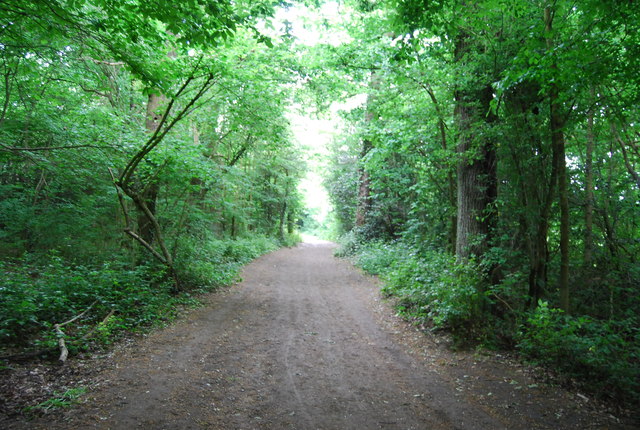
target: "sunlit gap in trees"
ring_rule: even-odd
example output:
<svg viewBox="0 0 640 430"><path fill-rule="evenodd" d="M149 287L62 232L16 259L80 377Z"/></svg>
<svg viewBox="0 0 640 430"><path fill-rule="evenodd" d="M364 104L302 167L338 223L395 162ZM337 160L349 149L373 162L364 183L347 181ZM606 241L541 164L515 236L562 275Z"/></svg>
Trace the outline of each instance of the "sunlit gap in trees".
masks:
<svg viewBox="0 0 640 430"><path fill-rule="evenodd" d="M294 140L304 152L307 172L299 187L299 192L303 195L307 213L312 220L314 234L325 237L330 234L331 214L333 209L323 182L323 175L327 168L326 160L329 155L329 144L343 131L344 125L340 117L340 111L349 111L364 104L367 95L361 94L342 101L331 101L329 109L319 113L317 108L304 102L292 101L288 111L288 115ZM281 37L286 35L292 37L296 56L301 57L314 55L308 49L318 45L338 46L353 40L344 27L352 13L346 5L333 1L327 1L316 8L298 4L278 9L272 22L267 26L270 31ZM300 81L296 86L301 89L308 78L300 75ZM305 231L310 226L304 226Z"/></svg>

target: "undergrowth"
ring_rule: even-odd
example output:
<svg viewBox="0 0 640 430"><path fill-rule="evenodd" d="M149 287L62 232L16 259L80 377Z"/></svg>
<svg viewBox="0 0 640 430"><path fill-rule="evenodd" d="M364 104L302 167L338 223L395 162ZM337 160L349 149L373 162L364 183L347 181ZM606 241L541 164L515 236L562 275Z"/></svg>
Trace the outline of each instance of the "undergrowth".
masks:
<svg viewBox="0 0 640 430"><path fill-rule="evenodd" d="M401 241L391 243L359 241L357 235L349 234L342 241L335 255L351 258L357 265L370 274L379 275L383 281L382 292L396 299L398 313L409 320L437 329L446 329L452 334L457 344L471 344L493 348L515 348L526 361L547 367L566 378L570 378L594 394L628 404L640 402L640 322L637 317L629 317L622 320L604 320L587 316L567 315L543 301L532 311L527 309L523 297L526 290L525 277L515 273L507 275L499 285L487 285L482 268L472 263L456 264L455 257L439 251L418 248Z"/></svg>
<svg viewBox="0 0 640 430"><path fill-rule="evenodd" d="M34 406L25 407L24 412L28 414L38 412L42 412L46 413L56 409L65 409L70 407L79 402L79 398L86 393L87 389L84 387L78 387L69 389L63 392L54 392L52 397Z"/></svg>
<svg viewBox="0 0 640 430"><path fill-rule="evenodd" d="M576 379L600 396L613 399L622 399L626 402L637 404L640 400L640 332L638 321L630 319L622 321L598 320L588 316L575 316L567 315L558 309L551 308L547 302L540 302L535 311L531 312L517 334L518 349L528 361L554 370L568 377Z"/></svg>
<svg viewBox="0 0 640 430"><path fill-rule="evenodd" d="M139 331L171 319L177 314L177 305L194 305L198 303L194 295L235 282L243 265L280 245L277 241L261 236L233 240L184 240L178 244L179 251L176 265L184 289L179 295L172 291L172 285L163 268L153 262L137 265L117 259L92 266L73 264L54 252L43 255L27 255L12 261L0 261L0 269L4 278L0 286L0 355L42 350L57 353L57 336L53 325L62 323L82 314L82 317L62 327L67 345L71 354L93 347L111 343L124 334Z"/></svg>
<svg viewBox="0 0 640 430"><path fill-rule="evenodd" d="M476 288L481 279L473 265L457 265L454 257L431 250L419 250L401 241L392 243L376 242L361 244L349 244L347 255L351 254L356 264L368 273L378 275L384 280L382 291L385 295L397 298L397 307L399 314L422 323L426 322L438 329L448 329L461 341L477 335L477 331L482 327L481 312L483 298ZM336 253L345 256L345 247L340 247Z"/></svg>

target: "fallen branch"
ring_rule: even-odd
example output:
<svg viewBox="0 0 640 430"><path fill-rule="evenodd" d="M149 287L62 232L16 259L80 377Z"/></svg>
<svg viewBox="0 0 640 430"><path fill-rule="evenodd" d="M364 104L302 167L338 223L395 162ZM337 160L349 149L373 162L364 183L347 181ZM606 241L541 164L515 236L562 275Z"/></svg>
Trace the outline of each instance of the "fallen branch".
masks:
<svg viewBox="0 0 640 430"><path fill-rule="evenodd" d="M63 365L68 357L68 349L64 340L65 334L60 328L75 321L84 316L97 302L96 299L89 307L79 314L69 320L62 323L54 324L54 328L56 332L58 338L58 342L59 348L61 352L59 360Z"/></svg>
<svg viewBox="0 0 640 430"><path fill-rule="evenodd" d="M28 360L35 357L51 354L57 349L53 348L47 348L38 350L0 356L0 361L21 361ZM104 319L91 330L82 337L82 341L91 337L100 326L105 324L111 316L115 313L115 309L112 309L104 318ZM65 334L60 330L60 326L73 322L70 320L64 323L54 325L54 327L58 326L56 331L58 335ZM91 308L89 308L73 319L76 320L87 312ZM66 349L66 345L64 345L65 351ZM94 302L91 306L92 306L96 303ZM67 354L68 356L68 349Z"/></svg>

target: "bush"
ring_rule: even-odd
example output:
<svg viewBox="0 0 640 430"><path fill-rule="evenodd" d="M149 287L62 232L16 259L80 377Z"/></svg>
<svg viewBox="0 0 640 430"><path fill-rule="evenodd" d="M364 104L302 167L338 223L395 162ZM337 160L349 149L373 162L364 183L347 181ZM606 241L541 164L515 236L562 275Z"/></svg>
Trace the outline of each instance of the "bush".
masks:
<svg viewBox="0 0 640 430"><path fill-rule="evenodd" d="M385 294L399 298L399 312L408 317L421 320L429 320L438 328L450 328L457 334L476 332L483 322L480 313L483 297L479 292L481 283L480 271L472 264L457 265L454 257L442 252L430 251L421 252L415 248L400 241L392 243L375 242L353 246L350 238L349 246L357 251L354 258L356 263L369 273L381 275L384 282L382 290Z"/></svg>
<svg viewBox="0 0 640 430"><path fill-rule="evenodd" d="M350 231L338 239L339 247L335 250L334 255L338 257L346 257L353 256L357 253L360 248L361 244L359 236L353 231Z"/></svg>
<svg viewBox="0 0 640 430"><path fill-rule="evenodd" d="M147 265L131 269L124 262L105 263L98 267L72 266L55 253L36 259L28 255L12 264L0 261L0 268L6 276L0 289L0 343L9 346L30 346L42 344L49 345L56 343L52 335L52 324L63 322L91 307L91 312L71 327L65 327L65 333L72 338L87 334L93 323L100 320L113 310L122 320L122 329L128 329L151 322L171 305L172 301L165 298L169 296L170 285L162 281L163 273L158 267Z"/></svg>
<svg viewBox="0 0 640 430"><path fill-rule="evenodd" d="M302 238L300 234L296 232L292 233L286 233L284 237L280 241L282 246L289 247L293 247L295 246L302 241Z"/></svg>
<svg viewBox="0 0 640 430"><path fill-rule="evenodd" d="M398 257L396 252L399 245L388 244L380 241L370 243L360 248L358 253L355 257L356 264L368 273L376 275L384 274L387 270L395 264Z"/></svg>
<svg viewBox="0 0 640 430"><path fill-rule="evenodd" d="M172 291L172 283L165 274L165 267L152 263L131 268L127 262L116 261L90 267L71 264L54 252L43 256L26 256L11 263L0 261L0 269L4 274L4 279L0 285L0 346L7 348L55 348L56 342L53 325L64 322L90 308L82 318L63 328L70 349L87 343L88 339L108 344L121 335L172 317L177 304L193 302L187 289L197 288L202 291L208 288L230 284L235 281L242 266L258 256L278 247L277 241L261 236L235 240L209 240L205 242L184 239L178 244L180 252L176 262L178 273L183 281L184 294L176 296Z"/></svg>
<svg viewBox="0 0 640 430"><path fill-rule="evenodd" d="M204 290L233 283L237 278L239 271L243 265L261 255L278 247L278 243L273 239L262 236L255 236L234 240L225 240L211 239L203 241L192 237L184 237L179 240L178 245L179 252L175 264L184 289L197 289Z"/></svg>
<svg viewBox="0 0 640 430"><path fill-rule="evenodd" d="M600 321L587 316L571 316L564 314L561 310L552 308L545 302L540 302L536 310L531 313L519 334L518 348L524 356L536 364L540 364L580 380L581 384L605 397L623 399L632 403L640 401L640 333L638 329L638 321L631 320L623 321Z"/></svg>
<svg viewBox="0 0 640 430"><path fill-rule="evenodd" d="M414 253L404 257L396 268L388 274L385 291L398 296L404 301L419 309L426 318L430 319L436 328L449 328L456 334L464 333L469 334L477 330L482 322L480 311L481 297L479 293L480 277L471 265L456 265L454 257L441 253L429 252L420 257Z"/></svg>
<svg viewBox="0 0 640 430"><path fill-rule="evenodd" d="M519 272L507 273L499 284L485 287L483 268L471 263L457 264L454 256L431 250L422 250L401 241L390 243L380 242L362 243L355 234L343 237L341 255L352 255L355 263L369 273L380 275L384 283L382 291L386 294L397 298L399 314L419 322L430 321L435 328L450 329L457 341L480 341L485 345L508 340L526 359L579 381L585 388L604 396L632 404L640 401L640 331L638 317L632 312L620 312L618 320L580 316L570 316L544 302L529 314L520 310L526 307L526 277ZM634 309L634 296L630 296L631 309Z"/></svg>

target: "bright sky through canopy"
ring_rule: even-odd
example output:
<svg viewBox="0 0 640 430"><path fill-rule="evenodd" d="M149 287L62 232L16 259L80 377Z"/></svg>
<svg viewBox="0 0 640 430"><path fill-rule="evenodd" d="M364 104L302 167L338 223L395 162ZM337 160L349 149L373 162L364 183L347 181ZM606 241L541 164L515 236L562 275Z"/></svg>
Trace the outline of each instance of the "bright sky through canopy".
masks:
<svg viewBox="0 0 640 430"><path fill-rule="evenodd" d="M279 8L276 13L274 19L274 23L281 34L285 32L285 22L290 26L290 33L296 40L296 42L303 45L312 46L323 43L336 46L350 41L352 39L347 32L341 28L340 24L345 21L345 6L333 1L324 2L317 8L312 8L302 5L295 4L285 8Z"/></svg>
<svg viewBox="0 0 640 430"><path fill-rule="evenodd" d="M350 109L361 103L359 99L343 104L334 103L330 111L321 118L311 117L302 106L293 107L288 114L292 127L294 138L305 152L308 169L306 177L302 180L299 188L304 197L306 206L312 216L322 225L331 209L328 195L322 183L321 173L327 156L329 143L339 132L341 122L337 114L338 109ZM317 8L312 8L302 5L295 5L285 8L281 8L277 11L273 23L277 32L282 35L288 25L291 36L295 37L296 43L308 46L314 46L320 44L327 44L336 46L349 41L350 37L342 25L346 15L344 10L345 6L334 1L325 2Z"/></svg>

